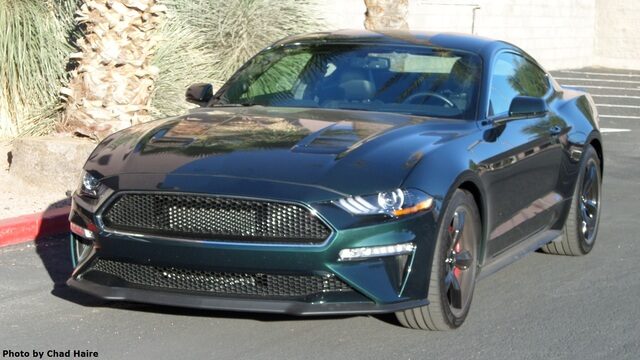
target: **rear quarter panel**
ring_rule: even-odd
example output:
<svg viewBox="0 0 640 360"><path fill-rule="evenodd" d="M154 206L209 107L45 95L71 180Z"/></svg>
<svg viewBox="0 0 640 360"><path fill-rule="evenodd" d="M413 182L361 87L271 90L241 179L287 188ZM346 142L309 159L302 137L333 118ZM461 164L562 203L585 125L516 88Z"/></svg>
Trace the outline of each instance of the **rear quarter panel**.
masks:
<svg viewBox="0 0 640 360"><path fill-rule="evenodd" d="M557 189L564 197L569 198L573 196L580 167L579 166L583 156L585 146L590 144L595 147L600 156L601 164L601 170L603 170L602 141L597 109L592 98L588 93L576 89L559 86L553 79L556 92L549 103L550 110L565 121L567 125L567 130L559 139L563 146L564 153L559 182ZM566 202L562 215L553 227L559 229L563 226L571 204Z"/></svg>

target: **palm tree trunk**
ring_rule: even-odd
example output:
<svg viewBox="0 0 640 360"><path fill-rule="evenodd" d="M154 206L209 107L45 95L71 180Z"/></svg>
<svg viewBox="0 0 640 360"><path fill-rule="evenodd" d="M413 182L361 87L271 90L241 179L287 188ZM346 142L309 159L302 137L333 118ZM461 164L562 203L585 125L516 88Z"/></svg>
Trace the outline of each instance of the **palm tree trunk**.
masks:
<svg viewBox="0 0 640 360"><path fill-rule="evenodd" d="M77 62L77 67L72 71L68 87L62 88L61 93L67 103L63 119L62 130L100 139L111 133L137 123L150 120L149 107L158 70L150 64L156 42L154 31L159 25L166 8L157 4L155 0L84 0L77 14L77 20L84 31L84 36L78 40L77 45L80 51L70 55L71 60Z"/></svg>
<svg viewBox="0 0 640 360"><path fill-rule="evenodd" d="M408 11L408 0L364 0L365 4L367 8L366 12L366 16L364 24L366 29L371 30L381 30L404 29L408 29L408 24L406 19Z"/></svg>

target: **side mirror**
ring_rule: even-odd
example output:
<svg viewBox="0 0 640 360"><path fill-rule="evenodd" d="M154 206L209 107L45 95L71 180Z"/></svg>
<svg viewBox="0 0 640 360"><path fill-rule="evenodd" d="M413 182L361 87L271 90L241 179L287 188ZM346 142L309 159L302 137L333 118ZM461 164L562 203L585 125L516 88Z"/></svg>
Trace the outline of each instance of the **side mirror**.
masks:
<svg viewBox="0 0 640 360"><path fill-rule="evenodd" d="M548 112L547 104L545 100L541 98L524 96L518 96L513 99L510 105L509 112L509 117L513 118L526 117L530 117L544 114Z"/></svg>
<svg viewBox="0 0 640 360"><path fill-rule="evenodd" d="M189 86L186 91L186 101L192 103L202 106L206 105L213 97L214 94L213 89L213 85L209 83L197 83Z"/></svg>

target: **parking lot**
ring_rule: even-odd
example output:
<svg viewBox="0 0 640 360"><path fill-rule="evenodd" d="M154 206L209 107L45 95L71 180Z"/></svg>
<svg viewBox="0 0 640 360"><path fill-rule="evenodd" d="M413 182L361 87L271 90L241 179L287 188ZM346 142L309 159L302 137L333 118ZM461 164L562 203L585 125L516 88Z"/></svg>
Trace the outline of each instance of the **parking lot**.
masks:
<svg viewBox="0 0 640 360"><path fill-rule="evenodd" d="M593 94L599 110L604 134L605 158L603 208L598 240L592 253L585 257L565 257L535 253L478 283L470 315L460 330L439 333L410 330L400 327L393 316L352 316L309 318L193 310L125 303L102 302L72 291L63 285L70 270L66 238L47 239L0 249L0 349L32 351L78 349L98 352L100 359L144 358L165 359L338 359L347 358L400 359L638 359L640 355L640 278L637 273L640 262L640 222L637 218L640 199L640 72L589 68L554 72L560 83L582 88Z"/></svg>

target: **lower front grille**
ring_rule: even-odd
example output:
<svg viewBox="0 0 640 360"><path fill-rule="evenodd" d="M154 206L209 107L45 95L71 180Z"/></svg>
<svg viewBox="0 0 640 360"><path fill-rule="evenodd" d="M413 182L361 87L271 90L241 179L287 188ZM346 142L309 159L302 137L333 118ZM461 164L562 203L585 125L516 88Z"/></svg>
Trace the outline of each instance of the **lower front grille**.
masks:
<svg viewBox="0 0 640 360"><path fill-rule="evenodd" d="M320 293L352 290L349 286L332 275L323 276L313 275L291 275L256 273L213 272L172 267L163 267L137 264L101 259L97 259L82 276L86 277L95 272L107 274L118 278L134 286L202 292L210 293L225 296L238 296L268 298L299 298Z"/></svg>

